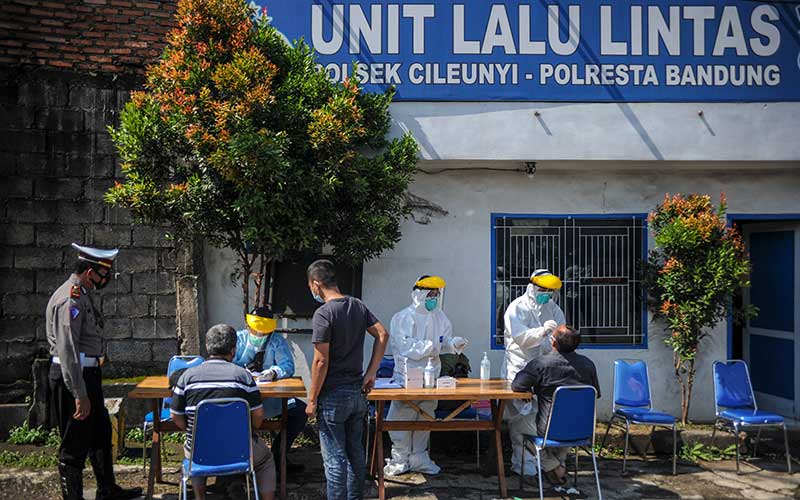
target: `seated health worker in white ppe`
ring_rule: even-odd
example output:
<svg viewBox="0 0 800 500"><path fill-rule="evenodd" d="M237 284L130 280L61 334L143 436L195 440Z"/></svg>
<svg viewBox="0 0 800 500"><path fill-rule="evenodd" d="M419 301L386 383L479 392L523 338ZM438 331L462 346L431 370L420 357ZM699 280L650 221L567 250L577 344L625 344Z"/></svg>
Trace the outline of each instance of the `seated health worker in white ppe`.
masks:
<svg viewBox="0 0 800 500"><path fill-rule="evenodd" d="M445 282L441 277L424 275L415 284L411 295L413 303L394 315L390 325L390 344L395 364L393 379L401 384L405 381L406 366L410 368L419 367L423 369L431 358L437 378L441 370L440 353L461 353L467 344L467 340L461 337L452 337L452 324L443 311L441 300ZM394 476L413 471L428 474L438 474L440 469L430 458L428 453L429 431L389 431L392 442L391 458L387 460L384 472L387 476ZM412 407L399 401L393 401L386 420L416 421L423 419ZM412 402L433 417L438 401L415 401Z"/></svg>
<svg viewBox="0 0 800 500"><path fill-rule="evenodd" d="M557 327L566 323L564 313L552 298L562 285L561 280L546 269L539 269L533 273L525 293L510 303L504 315L505 360L500 374L510 382L532 360L550 351L550 336ZM523 434L537 435L536 413L536 401L512 400L506 407L505 417L508 421L510 437L512 444L512 472L519 474L521 470L523 447ZM533 477L537 474L536 457L526 450L525 463L525 476Z"/></svg>

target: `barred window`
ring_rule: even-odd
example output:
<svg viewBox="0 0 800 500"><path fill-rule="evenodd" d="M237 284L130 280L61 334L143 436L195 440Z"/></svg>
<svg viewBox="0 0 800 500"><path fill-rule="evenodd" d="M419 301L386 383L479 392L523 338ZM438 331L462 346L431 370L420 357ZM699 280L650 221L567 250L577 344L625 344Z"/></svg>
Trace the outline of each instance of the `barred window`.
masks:
<svg viewBox="0 0 800 500"><path fill-rule="evenodd" d="M568 323L580 330L582 346L644 346L646 338L646 315L642 276L643 270L642 261L646 253L646 215L604 216L558 216L492 215L493 237L492 259L495 271L493 290L492 347L500 349L504 346L504 313L510 302L525 293L532 272L541 268L548 269L562 279L563 287L554 298L564 311Z"/></svg>

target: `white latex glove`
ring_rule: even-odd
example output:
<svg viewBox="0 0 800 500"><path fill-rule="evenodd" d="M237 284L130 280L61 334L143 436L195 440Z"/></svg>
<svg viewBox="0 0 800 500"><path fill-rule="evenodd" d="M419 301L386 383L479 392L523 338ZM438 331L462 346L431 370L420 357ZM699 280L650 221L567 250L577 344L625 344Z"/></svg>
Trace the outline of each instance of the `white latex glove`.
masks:
<svg viewBox="0 0 800 500"><path fill-rule="evenodd" d="M468 345L468 340L462 337L458 336L457 337L453 337L452 342L453 347L457 354L461 354L466 346Z"/></svg>
<svg viewBox="0 0 800 500"><path fill-rule="evenodd" d="M546 320L543 326L545 330L546 335L550 335L558 326L558 325L555 321L551 320Z"/></svg>
<svg viewBox="0 0 800 500"><path fill-rule="evenodd" d="M259 375L259 379L263 381L271 381L275 379L276 375L275 371L271 369L269 369L264 371Z"/></svg>

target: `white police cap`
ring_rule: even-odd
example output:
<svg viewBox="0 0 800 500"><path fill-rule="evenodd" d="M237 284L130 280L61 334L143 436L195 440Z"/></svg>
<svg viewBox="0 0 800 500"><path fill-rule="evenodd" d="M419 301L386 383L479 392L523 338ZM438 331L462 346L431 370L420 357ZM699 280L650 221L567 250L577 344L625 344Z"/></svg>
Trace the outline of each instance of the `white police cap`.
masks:
<svg viewBox="0 0 800 500"><path fill-rule="evenodd" d="M76 249L79 252L78 259L97 264L109 268L111 268L116 257L119 251L118 249L113 249L107 250L78 245L78 244L72 242L72 247Z"/></svg>

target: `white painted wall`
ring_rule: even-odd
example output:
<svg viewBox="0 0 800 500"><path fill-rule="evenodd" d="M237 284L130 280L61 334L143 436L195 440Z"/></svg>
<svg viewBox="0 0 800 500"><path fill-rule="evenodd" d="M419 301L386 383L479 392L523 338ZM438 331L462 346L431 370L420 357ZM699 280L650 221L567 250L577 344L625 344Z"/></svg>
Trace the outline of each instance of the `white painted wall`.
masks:
<svg viewBox="0 0 800 500"><path fill-rule="evenodd" d="M402 102L391 104L394 135L409 130L421 145L421 157L430 160L574 160L789 161L800 159L800 142L797 138L797 128L800 123L800 103L582 103Z"/></svg>
<svg viewBox="0 0 800 500"><path fill-rule="evenodd" d="M435 175L419 174L410 189L412 193L443 207L448 216L433 218L426 226L407 219L402 228L403 240L380 258L365 264L363 298L380 320L388 325L392 314L409 303L411 285L421 273L436 273L446 278L445 309L454 325L454 333L470 339L467 354L473 363L476 377L481 353L489 349L491 316L490 214L494 212L515 213L641 213L650 211L669 193L703 192L715 195L724 191L728 197L730 213L800 213L800 164L782 165L759 164L742 169L728 169L728 164L645 162L635 168L617 169L611 163L567 162L542 165L532 180L522 173L458 169ZM672 377L671 352L663 343L663 330L651 322L648 326L650 347L646 350L581 350L597 363L603 396L599 403L599 418L610 415L612 388L612 363L615 358L630 357L645 359L650 366L654 397L658 406L677 414L679 407L679 390ZM229 283L233 260L226 252L210 249L206 256L209 324L223 321L242 327L240 292ZM713 416L713 402L709 363L726 357L727 348L725 324L718 327L707 341L700 360L691 417L696 420L707 420ZM293 334L288 337L309 362L313 351L308 336ZM496 350L490 353L493 375L498 377L503 353ZM461 165L447 163L448 167L481 167L481 161ZM435 169L438 162L426 162L426 168ZM371 342L366 342L365 360L371 348ZM299 322L288 326L305 326ZM510 169L518 165L508 162Z"/></svg>

